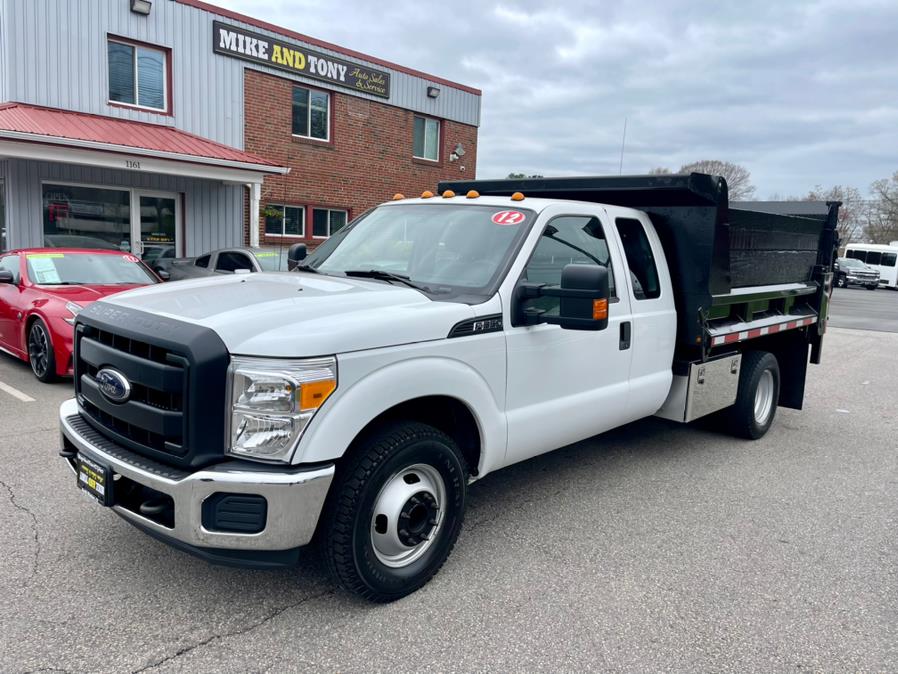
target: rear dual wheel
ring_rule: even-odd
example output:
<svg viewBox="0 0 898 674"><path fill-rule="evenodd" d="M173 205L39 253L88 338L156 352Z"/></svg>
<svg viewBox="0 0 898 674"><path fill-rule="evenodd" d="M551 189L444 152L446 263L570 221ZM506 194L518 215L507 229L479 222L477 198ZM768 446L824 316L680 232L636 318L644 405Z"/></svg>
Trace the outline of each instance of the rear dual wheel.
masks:
<svg viewBox="0 0 898 674"><path fill-rule="evenodd" d="M428 582L446 561L460 533L464 512L468 472L465 461L457 445L449 436L430 426L414 422L400 422L375 432L357 446L340 468L327 505L321 531L324 557L332 576L345 589L372 601L389 602L410 594Z"/></svg>
<svg viewBox="0 0 898 674"><path fill-rule="evenodd" d="M764 436L773 423L778 405L780 386L780 371L776 357L769 352L751 351L743 354L736 402L728 411L729 427L735 435L749 439L758 439Z"/></svg>

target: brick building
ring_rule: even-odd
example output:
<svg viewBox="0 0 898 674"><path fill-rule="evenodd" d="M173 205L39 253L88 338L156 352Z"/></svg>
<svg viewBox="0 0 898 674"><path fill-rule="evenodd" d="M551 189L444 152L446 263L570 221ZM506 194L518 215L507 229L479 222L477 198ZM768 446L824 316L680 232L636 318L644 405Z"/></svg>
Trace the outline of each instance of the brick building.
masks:
<svg viewBox="0 0 898 674"><path fill-rule="evenodd" d="M328 227L336 211L350 220L374 205L388 199L397 191L413 195L435 187L440 180L448 177L473 176L476 163L477 126L445 119L436 120L438 141L432 159L415 157L414 146L416 119L423 119L414 111L337 92L329 94L331 108L327 141L294 135L292 111L292 99L298 85L292 80L248 69L245 73L245 91L253 93L245 97L246 149L291 169L290 174L267 177L262 188L263 215L259 223L260 241L270 244L279 242L281 236L271 235L283 224L279 214L285 208L304 213L304 228L296 241L305 241L311 249L330 233ZM465 153L456 160L453 153L460 147ZM337 214L337 219L341 224L345 217ZM302 227L297 221L292 230Z"/></svg>
<svg viewBox="0 0 898 674"><path fill-rule="evenodd" d="M195 0L0 0L0 249L45 245L113 247L149 257L193 255L231 245L306 242L311 248L365 210L400 191L412 194L435 186L440 179L475 176L480 91Z"/></svg>

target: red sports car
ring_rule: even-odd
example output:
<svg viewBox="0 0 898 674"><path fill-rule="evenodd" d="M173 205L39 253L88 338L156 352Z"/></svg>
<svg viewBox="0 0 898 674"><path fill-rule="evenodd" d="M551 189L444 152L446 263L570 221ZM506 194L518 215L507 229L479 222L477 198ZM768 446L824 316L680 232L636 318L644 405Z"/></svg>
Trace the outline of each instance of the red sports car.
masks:
<svg viewBox="0 0 898 674"><path fill-rule="evenodd" d="M75 316L89 303L124 290L160 282L159 278L135 256L117 251L49 248L14 250L0 254L0 350L29 362L36 377L45 383L59 376L72 375L73 326Z"/></svg>

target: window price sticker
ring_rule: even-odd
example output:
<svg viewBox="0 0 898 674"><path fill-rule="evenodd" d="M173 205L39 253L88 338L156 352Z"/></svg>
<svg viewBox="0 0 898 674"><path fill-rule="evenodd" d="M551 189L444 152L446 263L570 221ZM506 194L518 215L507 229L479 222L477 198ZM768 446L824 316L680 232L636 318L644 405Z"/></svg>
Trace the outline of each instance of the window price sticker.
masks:
<svg viewBox="0 0 898 674"><path fill-rule="evenodd" d="M33 282L43 285L61 284L61 278L55 266L54 258L62 258L63 254L53 254L44 256L28 256L28 260L33 278Z"/></svg>

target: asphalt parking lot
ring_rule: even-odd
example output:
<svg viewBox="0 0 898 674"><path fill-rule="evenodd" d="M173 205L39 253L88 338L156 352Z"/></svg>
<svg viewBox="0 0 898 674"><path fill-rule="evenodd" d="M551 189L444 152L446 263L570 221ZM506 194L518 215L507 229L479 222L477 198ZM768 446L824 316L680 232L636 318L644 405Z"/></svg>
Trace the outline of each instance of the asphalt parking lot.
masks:
<svg viewBox="0 0 898 674"><path fill-rule="evenodd" d="M862 288L834 288L830 313L830 326L837 327L881 331L898 332L898 291L882 288L872 291Z"/></svg>
<svg viewBox="0 0 898 674"><path fill-rule="evenodd" d="M40 385L23 364L0 356L0 460L0 531L4 548L0 560L0 671L135 672L516 670L521 671L895 671L898 661L898 333L832 329L827 340L824 365L810 369L805 411L780 410L774 429L759 442L737 441L704 427L680 427L657 420L644 421L491 475L473 487L465 530L444 570L424 590L391 605L371 606L334 589L313 556L291 570L260 572L214 567L153 541L79 494L70 471L57 456L56 406L69 395L70 384ZM898 292L837 291L834 314L844 295L898 297Z"/></svg>

